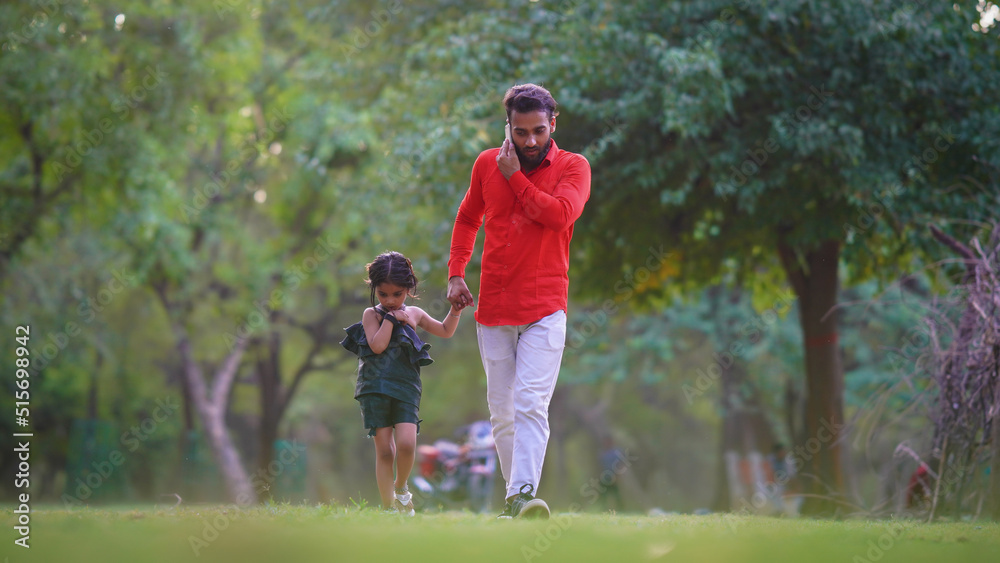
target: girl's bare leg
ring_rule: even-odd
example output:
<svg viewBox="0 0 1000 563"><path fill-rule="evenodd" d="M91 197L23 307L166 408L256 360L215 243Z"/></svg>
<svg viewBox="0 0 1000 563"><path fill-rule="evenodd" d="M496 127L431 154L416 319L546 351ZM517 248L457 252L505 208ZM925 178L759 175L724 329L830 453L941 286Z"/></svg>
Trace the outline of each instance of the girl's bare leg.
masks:
<svg viewBox="0 0 1000 563"><path fill-rule="evenodd" d="M396 449L393 437L393 427L376 428L375 442L376 450L376 477L383 508L388 509L392 507L395 499L393 487L394 463L396 456Z"/></svg>
<svg viewBox="0 0 1000 563"><path fill-rule="evenodd" d="M407 486L408 479L414 463L417 435L417 425L413 423L396 423L395 428L396 462L396 473L394 485L396 489L402 489Z"/></svg>

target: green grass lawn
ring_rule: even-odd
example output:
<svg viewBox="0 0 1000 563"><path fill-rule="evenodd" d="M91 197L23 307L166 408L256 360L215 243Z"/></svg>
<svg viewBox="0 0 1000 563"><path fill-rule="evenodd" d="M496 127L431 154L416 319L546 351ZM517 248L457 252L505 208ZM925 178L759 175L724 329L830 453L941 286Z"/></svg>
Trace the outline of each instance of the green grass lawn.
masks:
<svg viewBox="0 0 1000 563"><path fill-rule="evenodd" d="M0 557L10 562L92 562L269 561L283 563L323 561L399 562L576 561L811 562L948 562L1000 562L1000 524L988 522L925 524L907 520L860 520L834 521L727 515L677 515L663 516L555 513L549 521L498 521L491 516L456 512L403 518L345 506L278 506L247 509L215 505L180 507L176 509L131 508L109 509L40 507L31 512L29 550L16 545L14 506L0 508L5 531Z"/></svg>

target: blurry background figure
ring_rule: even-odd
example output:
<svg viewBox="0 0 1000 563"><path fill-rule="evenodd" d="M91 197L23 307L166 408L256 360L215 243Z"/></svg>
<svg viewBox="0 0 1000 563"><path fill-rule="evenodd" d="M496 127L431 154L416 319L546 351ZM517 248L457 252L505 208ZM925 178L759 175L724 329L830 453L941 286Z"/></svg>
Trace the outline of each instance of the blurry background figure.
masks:
<svg viewBox="0 0 1000 563"><path fill-rule="evenodd" d="M758 451L752 450L742 457L736 452L727 452L725 459L733 496L733 510L747 513L790 516L797 517L803 500L802 489L797 474L797 467L782 443L775 443L770 453L765 456Z"/></svg>
<svg viewBox="0 0 1000 563"><path fill-rule="evenodd" d="M931 481L931 477L929 473L929 466L922 461L910 477L906 491L906 509L925 509L930 501Z"/></svg>
<svg viewBox="0 0 1000 563"><path fill-rule="evenodd" d="M492 433L491 423L486 419L469 424L466 428L466 441L463 446L464 456L468 464L468 478L469 506L472 510L480 512L487 512L491 510L491 502L497 462L497 455Z"/></svg>
<svg viewBox="0 0 1000 563"><path fill-rule="evenodd" d="M769 498L778 513L788 516L798 516L802 498L795 464L782 443L776 443L768 457L767 461L770 468L770 484L767 490Z"/></svg>
<svg viewBox="0 0 1000 563"><path fill-rule="evenodd" d="M482 420L459 428L455 433L458 438L458 443L446 440L436 440L433 445L422 445L417 447L419 474L411 479L414 502L418 510L429 511L439 509L458 509L467 508L476 512L486 512L490 510L494 486L497 460L490 421Z"/></svg>
<svg viewBox="0 0 1000 563"><path fill-rule="evenodd" d="M627 469L627 464L624 463L625 457L623 453L619 448L615 447L613 438L609 435L603 438L603 449L600 460L602 470L600 480L600 497L605 510L612 510L623 513L625 506L619 489L618 480Z"/></svg>

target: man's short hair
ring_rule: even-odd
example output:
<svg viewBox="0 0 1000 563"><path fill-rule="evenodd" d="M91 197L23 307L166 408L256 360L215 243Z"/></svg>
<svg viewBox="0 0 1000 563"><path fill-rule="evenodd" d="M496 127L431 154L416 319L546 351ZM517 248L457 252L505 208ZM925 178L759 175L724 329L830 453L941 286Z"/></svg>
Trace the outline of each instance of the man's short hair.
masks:
<svg viewBox="0 0 1000 563"><path fill-rule="evenodd" d="M558 115L557 104L549 91L543 87L532 83L514 85L505 94L503 101L508 120L512 112L527 113L541 110L546 111L550 120Z"/></svg>

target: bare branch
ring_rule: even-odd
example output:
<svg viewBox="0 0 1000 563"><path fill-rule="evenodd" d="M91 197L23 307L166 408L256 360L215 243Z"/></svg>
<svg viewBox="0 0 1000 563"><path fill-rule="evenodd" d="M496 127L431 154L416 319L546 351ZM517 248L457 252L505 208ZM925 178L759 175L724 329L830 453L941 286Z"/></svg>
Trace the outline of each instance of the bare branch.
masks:
<svg viewBox="0 0 1000 563"><path fill-rule="evenodd" d="M930 224L929 228L933 236L940 242L944 244L956 253L967 260L974 261L975 257L974 253L966 246L949 235L940 230L936 225Z"/></svg>
<svg viewBox="0 0 1000 563"><path fill-rule="evenodd" d="M222 365L217 372L213 380L213 388L211 400L213 409L224 409L228 399L228 395L238 372L239 364L248 345L248 338L238 338L230 352L223 361Z"/></svg>

